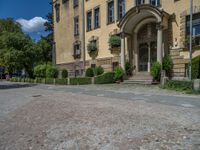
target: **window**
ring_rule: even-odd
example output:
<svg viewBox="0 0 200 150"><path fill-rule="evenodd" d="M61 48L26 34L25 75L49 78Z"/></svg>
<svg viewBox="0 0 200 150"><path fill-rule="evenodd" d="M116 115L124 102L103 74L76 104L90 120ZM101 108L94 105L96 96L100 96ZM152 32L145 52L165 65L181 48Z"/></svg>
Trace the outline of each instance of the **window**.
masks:
<svg viewBox="0 0 200 150"><path fill-rule="evenodd" d="M80 44L75 44L74 47L74 56L75 60L76 58L80 58L81 57L81 53Z"/></svg>
<svg viewBox="0 0 200 150"><path fill-rule="evenodd" d="M122 19L122 18L125 14L125 0L118 0L118 18L119 20Z"/></svg>
<svg viewBox="0 0 200 150"><path fill-rule="evenodd" d="M73 0L74 9L76 6L77 8L79 4L79 0Z"/></svg>
<svg viewBox="0 0 200 150"><path fill-rule="evenodd" d="M99 8L95 8L94 11L94 28L99 28L100 26L100 8L98 7Z"/></svg>
<svg viewBox="0 0 200 150"><path fill-rule="evenodd" d="M160 6L160 0L150 0L150 4L156 6Z"/></svg>
<svg viewBox="0 0 200 150"><path fill-rule="evenodd" d="M79 17L78 16L74 18L74 34L75 36L79 35Z"/></svg>
<svg viewBox="0 0 200 150"><path fill-rule="evenodd" d="M138 5L145 4L145 0L136 0L136 5Z"/></svg>
<svg viewBox="0 0 200 150"><path fill-rule="evenodd" d="M200 45L200 13L196 13L198 14L194 14L193 17L193 26L192 24L193 32L192 30L193 34L193 39L194 37L193 41L193 45ZM189 42L187 43L185 44L189 44L190 28L190 16L187 16L186 19L186 42Z"/></svg>
<svg viewBox="0 0 200 150"><path fill-rule="evenodd" d="M56 4L55 6L56 16L56 22L59 22L60 20L60 4Z"/></svg>
<svg viewBox="0 0 200 150"><path fill-rule="evenodd" d="M87 12L87 31L91 31L92 29L92 11L88 11L90 12Z"/></svg>
<svg viewBox="0 0 200 150"><path fill-rule="evenodd" d="M108 18L108 24L115 22L114 21L114 1L110 1L109 3L108 1L108 16L107 14Z"/></svg>

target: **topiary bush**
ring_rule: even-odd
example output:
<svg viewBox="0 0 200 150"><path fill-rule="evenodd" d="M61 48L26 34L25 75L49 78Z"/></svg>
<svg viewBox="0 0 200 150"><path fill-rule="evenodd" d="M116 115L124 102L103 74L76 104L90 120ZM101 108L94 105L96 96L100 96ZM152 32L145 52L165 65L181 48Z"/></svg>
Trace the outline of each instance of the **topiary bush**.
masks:
<svg viewBox="0 0 200 150"><path fill-rule="evenodd" d="M114 78L115 74L114 72L107 72L103 74L96 77L95 78L94 83L97 84L107 84L114 83L115 82Z"/></svg>
<svg viewBox="0 0 200 150"><path fill-rule="evenodd" d="M95 76L96 76L100 75L104 73L104 69L100 66L96 67L94 70Z"/></svg>
<svg viewBox="0 0 200 150"><path fill-rule="evenodd" d="M85 76L88 77L94 77L94 72L93 68L88 68L86 71L86 72Z"/></svg>
<svg viewBox="0 0 200 150"><path fill-rule="evenodd" d="M91 84L92 83L92 79L89 77L79 77L75 78L70 78L70 85L82 85Z"/></svg>
<svg viewBox="0 0 200 150"><path fill-rule="evenodd" d="M120 66L119 66L115 68L115 74L114 78L117 82L117 80L121 80L122 81L123 80L123 76L125 72L124 71Z"/></svg>
<svg viewBox="0 0 200 150"><path fill-rule="evenodd" d="M67 78L68 76L68 71L65 69L63 69L62 72L62 78Z"/></svg>
<svg viewBox="0 0 200 150"><path fill-rule="evenodd" d="M157 63L152 64L150 71L151 74L154 80L160 81L161 69L162 66L161 65L159 62L155 62Z"/></svg>
<svg viewBox="0 0 200 150"><path fill-rule="evenodd" d="M163 63L162 64L163 70L167 71L166 72L166 75L169 77L171 77L172 70L173 66L173 63L171 57L168 55L163 58Z"/></svg>
<svg viewBox="0 0 200 150"><path fill-rule="evenodd" d="M198 56L194 58L192 60L192 79L200 79L200 56Z"/></svg>
<svg viewBox="0 0 200 150"><path fill-rule="evenodd" d="M110 36L108 43L109 43L110 48L120 47L121 45L121 40L120 36L115 35L111 35L113 36Z"/></svg>

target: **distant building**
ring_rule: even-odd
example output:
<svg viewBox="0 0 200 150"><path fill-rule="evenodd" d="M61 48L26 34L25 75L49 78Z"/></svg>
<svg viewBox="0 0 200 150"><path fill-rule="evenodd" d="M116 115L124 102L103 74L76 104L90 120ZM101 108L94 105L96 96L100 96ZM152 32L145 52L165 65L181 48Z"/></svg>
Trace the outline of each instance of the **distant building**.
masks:
<svg viewBox="0 0 200 150"><path fill-rule="evenodd" d="M119 64L124 68L126 62L128 61L135 66L135 75L139 72L149 72L152 64L157 61L162 63L163 56L169 54L172 56L174 64L173 72L173 76L180 77L186 76L186 70L189 57L188 48L189 22L189 14L190 10L189 0L84 0L84 12L82 9L82 0L53 0L54 16L54 35L56 60L56 64L61 68L66 68L72 76L76 73L78 75L82 74L84 67L84 60L83 41L85 46L85 68L98 66L102 66L105 70L110 71L114 69ZM193 45L196 50L193 53L193 57L200 55L200 0L193 0L193 34L195 38ZM83 32L83 23L83 11L85 18L85 28ZM111 40L111 44L107 41L114 36L116 38ZM119 46L119 38L120 37L121 43Z"/></svg>

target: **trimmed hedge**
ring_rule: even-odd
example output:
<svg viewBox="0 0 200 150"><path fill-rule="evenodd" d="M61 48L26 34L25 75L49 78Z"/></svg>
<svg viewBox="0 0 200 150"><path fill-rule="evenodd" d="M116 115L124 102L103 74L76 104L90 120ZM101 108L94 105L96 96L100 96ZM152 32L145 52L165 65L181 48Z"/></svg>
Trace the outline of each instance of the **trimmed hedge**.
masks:
<svg viewBox="0 0 200 150"><path fill-rule="evenodd" d="M86 77L78 77L76 78L70 78L70 85L81 85L92 84L92 78Z"/></svg>
<svg viewBox="0 0 200 150"><path fill-rule="evenodd" d="M174 80L171 80L167 81L167 82L164 87L164 88L169 89L170 89L178 91L192 91L193 89L193 81L182 81Z"/></svg>
<svg viewBox="0 0 200 150"><path fill-rule="evenodd" d="M43 78L37 78L35 79L36 83L43 83Z"/></svg>
<svg viewBox="0 0 200 150"><path fill-rule="evenodd" d="M95 80L94 83L97 84L105 84L114 83L115 82L114 78L115 74L114 72L108 72L106 73L105 73L96 77L95 76Z"/></svg>
<svg viewBox="0 0 200 150"><path fill-rule="evenodd" d="M54 84L54 78L46 78L45 83L48 84Z"/></svg>
<svg viewBox="0 0 200 150"><path fill-rule="evenodd" d="M55 79L55 84L60 85L67 85L68 83L68 79L67 78L64 78L60 79Z"/></svg>

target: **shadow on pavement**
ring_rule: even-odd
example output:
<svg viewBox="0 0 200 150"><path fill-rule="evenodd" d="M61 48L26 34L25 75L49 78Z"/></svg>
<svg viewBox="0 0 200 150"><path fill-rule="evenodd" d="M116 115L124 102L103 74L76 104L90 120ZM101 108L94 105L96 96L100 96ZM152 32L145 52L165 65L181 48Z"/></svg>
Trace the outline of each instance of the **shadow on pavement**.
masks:
<svg viewBox="0 0 200 150"><path fill-rule="evenodd" d="M3 89L8 89L21 88L32 87L37 85L35 84L0 84L0 89L5 90Z"/></svg>

